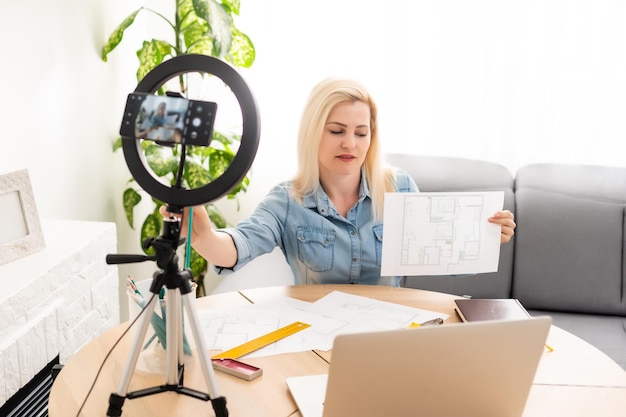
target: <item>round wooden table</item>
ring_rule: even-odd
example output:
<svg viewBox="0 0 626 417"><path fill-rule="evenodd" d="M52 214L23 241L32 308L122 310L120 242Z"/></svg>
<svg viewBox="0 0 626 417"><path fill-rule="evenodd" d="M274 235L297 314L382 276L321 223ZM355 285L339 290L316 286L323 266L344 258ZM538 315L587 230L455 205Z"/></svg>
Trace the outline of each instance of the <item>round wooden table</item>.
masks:
<svg viewBox="0 0 626 417"><path fill-rule="evenodd" d="M626 374L622 368L597 349L580 339L553 326L547 342L556 350L544 354L523 416L622 416L626 407ZM246 358L246 363L263 368L263 375L249 382L220 372L215 373L219 393L226 397L229 415L240 417L261 417L300 416L284 380L291 376L327 373L331 352L305 351L262 357ZM458 296L421 290L378 286L343 285L312 285L260 288L203 297L196 300L196 310L243 306L268 301L283 296L313 302L334 291L338 291L447 314L446 323L459 321L454 311L454 301ZM124 323L98 337L69 359L54 382L49 400L49 417L76 416L102 363L110 349L128 327L128 323ZM211 417L214 413L211 403L173 392L166 392L125 401L122 410L122 416L176 417L180 416ZM84 417L106 416L110 394L117 391L131 346L130 337L125 336L106 361L80 414ZM199 364L194 365L195 355L190 366L186 367L183 386L204 392L208 392ZM160 385L165 382L163 375L145 374L134 372L129 391Z"/></svg>

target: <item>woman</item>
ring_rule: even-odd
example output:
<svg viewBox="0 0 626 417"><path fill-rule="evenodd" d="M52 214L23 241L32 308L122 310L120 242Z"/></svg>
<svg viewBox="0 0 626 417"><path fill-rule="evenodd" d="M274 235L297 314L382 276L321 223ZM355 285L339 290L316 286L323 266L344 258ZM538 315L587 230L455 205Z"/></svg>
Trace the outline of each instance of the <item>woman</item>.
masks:
<svg viewBox="0 0 626 417"><path fill-rule="evenodd" d="M251 215L231 229L214 230L206 211L201 206L193 210L193 228L191 242L195 249L221 272L227 269L236 270L259 255L270 252L277 246L281 249L294 275L296 284L320 284L341 283L399 285L399 277L380 277L383 229L383 200L385 192L414 192L419 189L407 173L387 167L383 164L378 133L376 104L365 88L357 82L343 79L325 79L313 89L304 108L298 136L298 172L293 180L276 185L261 202ZM502 242L508 242L514 233L515 225L511 211L501 211L488 220L502 226Z"/></svg>

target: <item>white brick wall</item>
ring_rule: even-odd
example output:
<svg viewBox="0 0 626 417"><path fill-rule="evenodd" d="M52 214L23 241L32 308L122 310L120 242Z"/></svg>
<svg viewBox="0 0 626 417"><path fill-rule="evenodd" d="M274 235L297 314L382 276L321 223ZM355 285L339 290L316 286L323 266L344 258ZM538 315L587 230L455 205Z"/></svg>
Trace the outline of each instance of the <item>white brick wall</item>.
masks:
<svg viewBox="0 0 626 417"><path fill-rule="evenodd" d="M58 354L62 364L83 346L105 331L120 323L117 266L105 264L105 255L116 253L116 229L114 223L55 220L42 222L46 248L39 252L0 266L0 382L0 404L4 403Z"/></svg>

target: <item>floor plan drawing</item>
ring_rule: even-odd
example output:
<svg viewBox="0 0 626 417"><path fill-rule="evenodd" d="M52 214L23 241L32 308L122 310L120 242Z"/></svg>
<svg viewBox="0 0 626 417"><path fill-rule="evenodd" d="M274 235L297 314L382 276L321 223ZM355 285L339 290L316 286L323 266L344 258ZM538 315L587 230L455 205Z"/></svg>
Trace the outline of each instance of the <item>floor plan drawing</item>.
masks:
<svg viewBox="0 0 626 417"><path fill-rule="evenodd" d="M497 270L497 262L499 255L499 232L498 227L488 222L487 218L502 208L503 195L500 191L466 193L390 193L386 195L382 264L383 275L436 275L490 272Z"/></svg>
<svg viewBox="0 0 626 417"><path fill-rule="evenodd" d="M405 198L404 226L401 264L433 265L448 264L457 264L465 260L475 260L479 257L480 243L480 222L484 200L482 195L453 196L449 195L442 196L421 196L409 197ZM424 233L422 228L424 224L431 229L431 233Z"/></svg>

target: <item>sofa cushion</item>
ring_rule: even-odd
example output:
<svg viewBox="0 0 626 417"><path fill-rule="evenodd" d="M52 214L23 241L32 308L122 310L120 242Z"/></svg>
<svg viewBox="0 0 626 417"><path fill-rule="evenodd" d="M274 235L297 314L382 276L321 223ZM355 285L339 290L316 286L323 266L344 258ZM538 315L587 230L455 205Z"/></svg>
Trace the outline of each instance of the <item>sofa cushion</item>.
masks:
<svg viewBox="0 0 626 417"><path fill-rule="evenodd" d="M514 184L512 175L508 169L502 165L486 161L461 158L417 155L396 153L386 155L386 162L391 165L402 169L410 174L415 181L420 191L427 192L500 191L504 191L504 208L515 212L515 206L513 190ZM498 272L461 276L418 276L404 277L401 282L402 286L483 298L505 298L510 296L512 275L514 242L502 246L500 255Z"/></svg>
<svg viewBox="0 0 626 417"><path fill-rule="evenodd" d="M516 211L515 259L513 277L513 297L520 299L527 308L554 311L624 315L626 311L623 261L624 257L624 210L626 199L626 170L617 168L559 164L533 164L521 168L516 174L515 187Z"/></svg>

